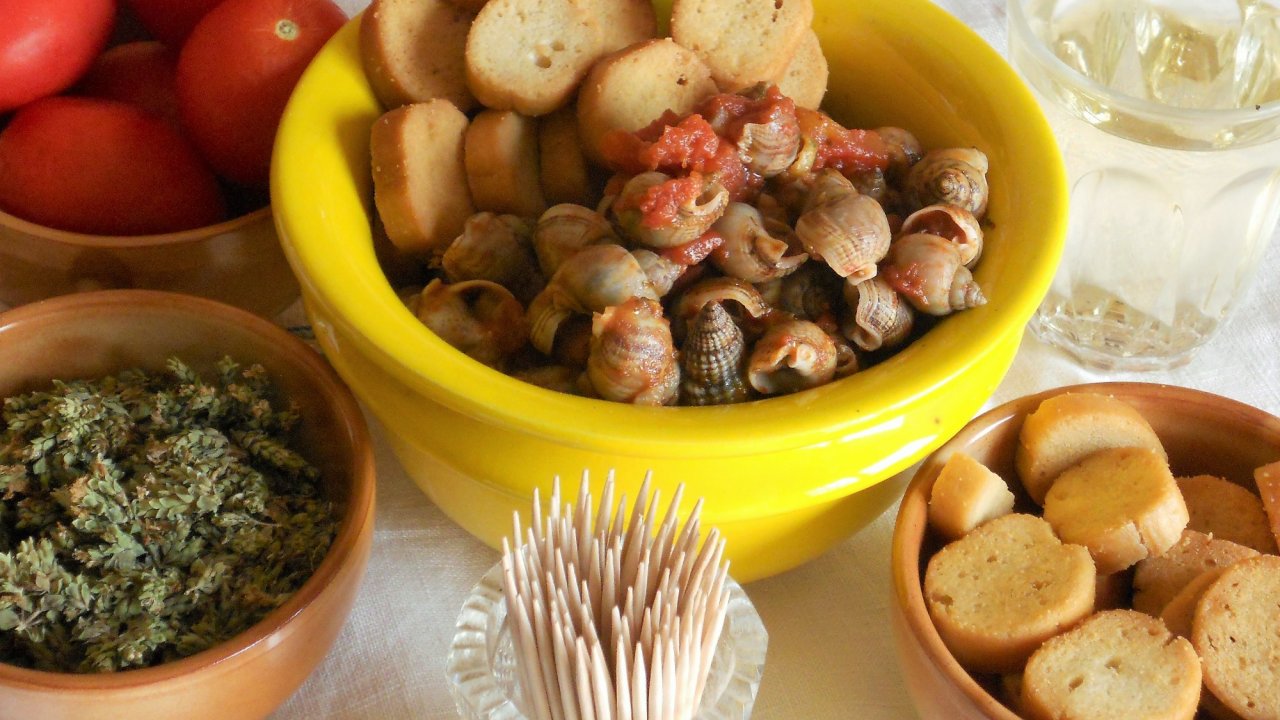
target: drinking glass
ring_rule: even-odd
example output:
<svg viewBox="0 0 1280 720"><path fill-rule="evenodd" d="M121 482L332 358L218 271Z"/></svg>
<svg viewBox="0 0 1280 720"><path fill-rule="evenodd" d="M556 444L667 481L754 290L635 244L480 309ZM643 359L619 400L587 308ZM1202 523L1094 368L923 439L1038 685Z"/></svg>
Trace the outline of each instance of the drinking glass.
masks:
<svg viewBox="0 0 1280 720"><path fill-rule="evenodd" d="M1124 370L1159 370L1183 365L1213 335L1245 294L1280 218L1280 0L1008 0L1009 58L1038 97L1063 151L1070 187L1070 219L1063 259L1047 297L1030 323L1040 339L1063 349L1087 367Z"/></svg>

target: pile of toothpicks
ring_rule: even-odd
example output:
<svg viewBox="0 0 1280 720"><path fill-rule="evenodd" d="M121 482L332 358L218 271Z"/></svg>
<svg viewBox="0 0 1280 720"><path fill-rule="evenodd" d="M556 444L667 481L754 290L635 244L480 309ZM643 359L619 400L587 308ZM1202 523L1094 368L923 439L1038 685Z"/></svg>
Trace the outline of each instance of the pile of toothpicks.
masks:
<svg viewBox="0 0 1280 720"><path fill-rule="evenodd" d="M614 482L610 474L594 512L588 481L584 473L575 505L561 505L559 478L554 484L547 517L543 518L536 490L530 527L522 529L518 512L514 514L514 548L503 539L503 583L525 716L538 720L690 720L698 710L728 610L728 566L720 533L713 528L702 543L698 523L703 501L699 500L681 527L677 514L685 486L677 487L661 524L655 528L659 492L650 493L651 477L644 479L628 519L624 494L614 510Z"/></svg>

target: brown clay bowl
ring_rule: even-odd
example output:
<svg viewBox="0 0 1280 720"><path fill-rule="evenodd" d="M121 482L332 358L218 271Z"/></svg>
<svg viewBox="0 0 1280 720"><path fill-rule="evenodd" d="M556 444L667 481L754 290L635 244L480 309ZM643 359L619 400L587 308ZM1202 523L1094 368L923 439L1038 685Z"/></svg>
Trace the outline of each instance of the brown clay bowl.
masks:
<svg viewBox="0 0 1280 720"><path fill-rule="evenodd" d="M295 302L300 292L277 238L269 206L220 223L186 231L144 236L99 236L65 231L39 225L0 211L0 304L16 306L55 296L97 289L137 288L180 292L215 299L270 318Z"/></svg>
<svg viewBox="0 0 1280 720"><path fill-rule="evenodd" d="M242 634L198 654L150 668L99 674L55 673L0 664L0 720L42 719L215 720L265 717L294 692L327 653L350 611L367 564L372 538L375 472L371 441L363 416L353 396L318 352L269 321L225 304L191 296L140 290L97 291L51 299L0 313L0 398L47 386L52 378L99 377L133 367L160 368L168 357L177 355L197 370L207 370L223 356L264 365L281 396L295 399L303 416L293 445L321 471L324 489L341 516L332 547L314 574L288 601Z"/></svg>
<svg viewBox="0 0 1280 720"><path fill-rule="evenodd" d="M1280 418L1235 400L1187 388L1147 383L1097 383L1058 388L1010 401L979 416L924 461L909 485L901 504L892 541L892 572L894 591L891 613L900 663L909 693L921 717L954 720L1016 720L1019 716L997 698L999 678L969 674L949 652L929 618L922 592L922 577L929 558L944 542L926 523L927 505L932 486L948 457L959 450L967 453L1005 478L1018 497L1017 511L1028 511L1032 504L1021 492L1013 466L1014 449L1023 420L1045 398L1066 392L1090 392L1113 395L1135 407L1147 420L1163 442L1175 477L1205 473L1218 475L1251 488L1253 469L1280 458Z"/></svg>

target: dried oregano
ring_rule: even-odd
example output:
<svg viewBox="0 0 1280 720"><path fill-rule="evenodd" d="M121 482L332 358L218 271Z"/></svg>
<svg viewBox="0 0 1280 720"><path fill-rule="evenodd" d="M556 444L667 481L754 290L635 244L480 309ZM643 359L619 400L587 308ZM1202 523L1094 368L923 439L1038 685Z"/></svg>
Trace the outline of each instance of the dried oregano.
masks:
<svg viewBox="0 0 1280 720"><path fill-rule="evenodd" d="M318 489L318 472L283 441L299 418L295 409L272 406L272 388L261 366L242 367L228 358L217 364L218 380L210 385L179 360L169 359L167 374L132 370L94 381L54 382L51 389L4 400L0 438L0 661L39 669L90 672L149 666L197 652L243 631L282 603L314 572L336 532L333 511Z"/></svg>

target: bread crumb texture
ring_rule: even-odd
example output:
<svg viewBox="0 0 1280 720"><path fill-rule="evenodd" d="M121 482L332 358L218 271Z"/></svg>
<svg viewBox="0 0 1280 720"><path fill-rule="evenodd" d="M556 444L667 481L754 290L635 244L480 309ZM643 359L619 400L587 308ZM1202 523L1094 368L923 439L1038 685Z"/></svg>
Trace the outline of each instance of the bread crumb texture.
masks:
<svg viewBox="0 0 1280 720"><path fill-rule="evenodd" d="M488 108L517 111L532 116L546 114L565 104L600 53L600 31L595 18L582 3L571 0L540 0L534 3L523 0L490 0L477 15L469 31L465 50L467 83L473 94Z"/></svg>
<svg viewBox="0 0 1280 720"><path fill-rule="evenodd" d="M1052 485L1045 499L1044 516L1063 541L1081 544L1088 548L1101 574L1120 571L1147 557L1161 555L1177 542L1188 522L1187 509L1163 454L1145 447L1122 447L1099 450L1062 473Z"/></svg>
<svg viewBox="0 0 1280 720"><path fill-rule="evenodd" d="M1255 482L1258 488L1264 508L1269 519L1272 533L1276 542L1280 545L1280 460L1258 468L1254 472Z"/></svg>
<svg viewBox="0 0 1280 720"><path fill-rule="evenodd" d="M1158 436L1137 410L1123 401L1110 396L1088 393L1066 393L1045 399L1024 421L1015 453L1015 465L1020 479L1031 498L1042 505L1050 486L1063 471L1100 449L1122 447L1145 447L1157 452L1163 458L1167 457Z"/></svg>
<svg viewBox="0 0 1280 720"><path fill-rule="evenodd" d="M671 35L676 42L698 54L711 69L712 75L722 91L735 91L759 82L774 82L783 74L812 24L814 12L811 0L738 0L732 3L721 0L674 0L671 18Z"/></svg>
<svg viewBox="0 0 1280 720"><path fill-rule="evenodd" d="M949 539L958 538L983 523L1011 512L1014 504L1014 496L1001 477L967 454L958 451L950 456L942 468L931 490L928 511L929 522Z"/></svg>
<svg viewBox="0 0 1280 720"><path fill-rule="evenodd" d="M1172 635L1159 620L1132 610L1112 610L1095 614L1073 629L1044 643L1029 659L1022 682L1022 707L1027 716L1036 720L1189 720L1195 716L1201 690L1202 667L1190 642Z"/></svg>
<svg viewBox="0 0 1280 720"><path fill-rule="evenodd" d="M1224 478L1210 475L1198 475L1193 477L1179 478L1177 482L1189 512L1188 528L1255 549L1261 553L1275 554L1277 547L1260 498L1244 487Z"/></svg>
<svg viewBox="0 0 1280 720"><path fill-rule="evenodd" d="M447 99L464 112L475 107L476 102L466 84L464 55L466 40L475 13L445 0L373 0L362 21L360 42L362 63L376 96L388 109L436 98Z"/></svg>
<svg viewBox="0 0 1280 720"><path fill-rule="evenodd" d="M1153 615L1159 615L1167 604L1189 583L1202 573L1217 568L1223 568L1258 554L1255 550L1224 540L1217 539L1193 530L1186 530L1175 545L1162 555L1144 560L1138 564L1134 575L1133 609Z"/></svg>
<svg viewBox="0 0 1280 720"><path fill-rule="evenodd" d="M1016 672L1039 644L1080 620L1094 610L1095 568L1085 547L1061 543L1044 520L1027 514L1010 514L987 522L960 539L945 546L929 560L925 575L924 596L930 615L943 641L962 665L976 672Z"/></svg>
<svg viewBox="0 0 1280 720"><path fill-rule="evenodd" d="M1245 720L1275 720L1280 717L1280 556L1259 555L1241 561L1227 568L1206 590L1197 604L1193 621L1192 640L1202 659L1206 686L1220 702Z"/></svg>

